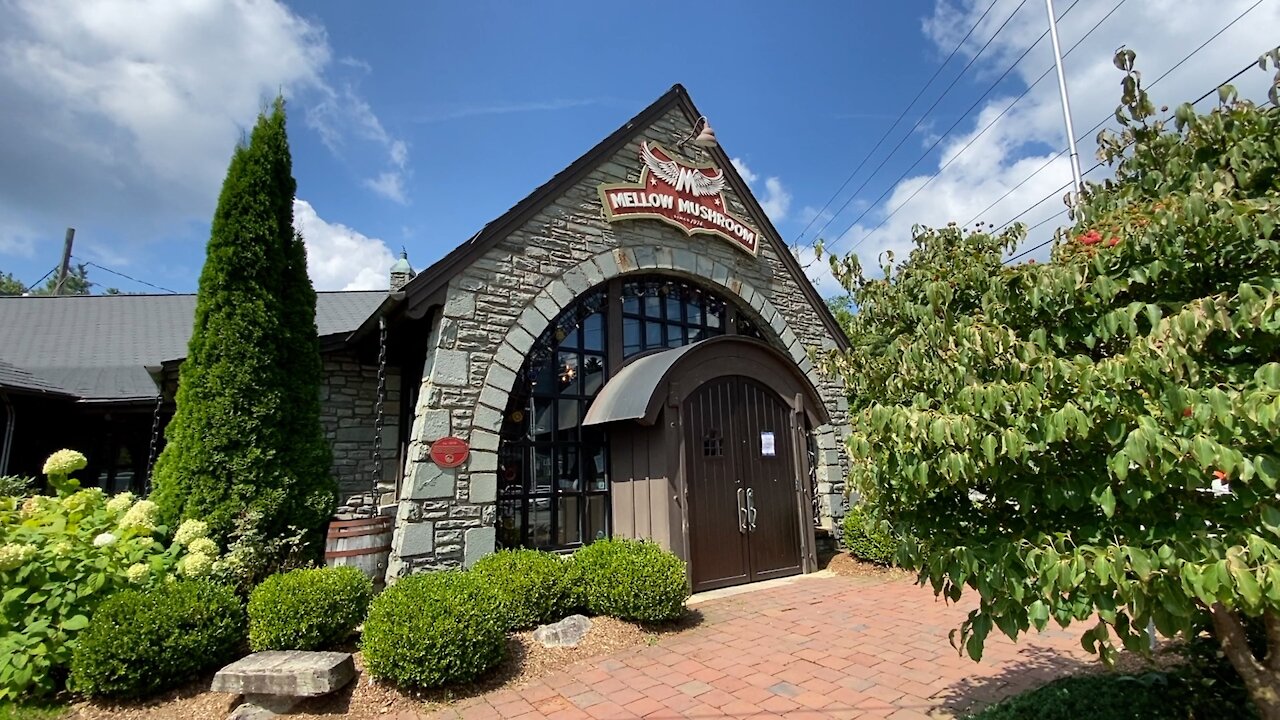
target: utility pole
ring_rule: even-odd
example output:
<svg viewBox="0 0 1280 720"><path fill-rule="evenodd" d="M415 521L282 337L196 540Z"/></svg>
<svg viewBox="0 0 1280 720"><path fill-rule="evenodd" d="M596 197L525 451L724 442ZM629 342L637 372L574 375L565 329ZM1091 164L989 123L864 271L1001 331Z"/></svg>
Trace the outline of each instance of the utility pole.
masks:
<svg viewBox="0 0 1280 720"><path fill-rule="evenodd" d="M66 231L63 254L57 277L53 294L56 295L61 295L68 275L70 259L71 258L75 232L74 228L68 227Z"/></svg>
<svg viewBox="0 0 1280 720"><path fill-rule="evenodd" d="M1056 25L1056 19L1052 0L1046 0L1049 27L1061 99L1069 151L1071 167L1076 197L1084 191L1079 159L1074 134L1062 57Z"/></svg>

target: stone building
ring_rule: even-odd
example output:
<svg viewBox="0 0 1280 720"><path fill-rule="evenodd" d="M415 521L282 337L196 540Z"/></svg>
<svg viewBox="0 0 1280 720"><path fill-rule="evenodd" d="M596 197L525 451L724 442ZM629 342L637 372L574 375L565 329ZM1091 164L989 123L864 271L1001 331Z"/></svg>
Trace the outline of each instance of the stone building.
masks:
<svg viewBox="0 0 1280 720"><path fill-rule="evenodd" d="M698 590L812 570L816 563L815 542L843 515L847 403L840 383L816 372L809 351L845 346L846 338L725 153L715 143L693 142L706 124L681 85L674 88L500 217L393 293L384 317L391 336L401 338L399 361L412 409L403 472L396 490L396 525L388 578L418 571L469 565L497 547L523 546L563 551L608 536L652 538L689 561L692 586ZM432 456L431 447L443 437L468 442L470 455L457 468Z"/></svg>

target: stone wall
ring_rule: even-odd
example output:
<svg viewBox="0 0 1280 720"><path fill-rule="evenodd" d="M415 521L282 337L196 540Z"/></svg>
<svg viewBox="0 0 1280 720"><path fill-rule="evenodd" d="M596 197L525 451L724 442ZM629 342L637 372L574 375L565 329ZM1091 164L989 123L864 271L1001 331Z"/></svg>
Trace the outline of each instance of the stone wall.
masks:
<svg viewBox="0 0 1280 720"><path fill-rule="evenodd" d="M847 459L840 438L847 434L847 402L840 382L818 375L808 356L810 348L833 348L834 342L779 258L780 249L761 232L759 257L753 257L720 239L701 235L691 237L657 220L639 220L610 224L603 219L598 188L601 183L638 182L641 170L638 150L641 139L659 142L668 150L691 129L691 119L675 108L649 128L640 130L623 148L451 280L443 308L432 329L406 464L389 578L420 570L467 565L494 549L498 433L509 390L536 336L580 294L612 277L645 271L695 277L737 302L780 349L789 354L810 379L825 401L833 423L815 430L819 448L818 493L823 525L832 528L842 515ZM473 450L469 462L454 471L437 468L426 454L432 440L450 434L469 440ZM726 189L727 208L742 218L752 218L739 198ZM704 162L696 147L687 148L688 160Z"/></svg>
<svg viewBox="0 0 1280 720"><path fill-rule="evenodd" d="M328 353L323 356L323 381L321 401L321 421L333 451L332 472L339 482L339 500L344 503L351 495L373 491L374 473L372 452L374 440L378 381L376 365L362 365L354 356L340 353ZM401 459L397 456L399 403L399 371L389 366L387 375L382 438L382 476L380 485L385 489L394 487Z"/></svg>

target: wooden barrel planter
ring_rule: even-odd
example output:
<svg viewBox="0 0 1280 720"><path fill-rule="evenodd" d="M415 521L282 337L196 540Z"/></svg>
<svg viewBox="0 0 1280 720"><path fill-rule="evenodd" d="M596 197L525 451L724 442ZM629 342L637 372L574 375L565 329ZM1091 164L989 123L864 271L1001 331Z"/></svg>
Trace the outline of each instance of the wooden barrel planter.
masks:
<svg viewBox="0 0 1280 720"><path fill-rule="evenodd" d="M332 567L348 565L358 568L379 588L383 585L392 544L393 528L393 518L388 515L362 518L335 520L330 521L326 542L325 565Z"/></svg>

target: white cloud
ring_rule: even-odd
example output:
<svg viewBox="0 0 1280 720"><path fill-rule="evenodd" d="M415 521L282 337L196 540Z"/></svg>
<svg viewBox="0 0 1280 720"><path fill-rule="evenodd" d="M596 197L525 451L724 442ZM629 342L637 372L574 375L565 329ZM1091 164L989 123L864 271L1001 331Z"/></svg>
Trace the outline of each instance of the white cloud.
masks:
<svg viewBox="0 0 1280 720"><path fill-rule="evenodd" d="M322 100L307 109L307 124L314 129L331 152L343 156L348 145L358 142L362 145L357 152L364 152L371 148L386 156L386 168L375 177L364 179L363 184L381 195L400 204L408 204L404 184L409 175L408 162L408 147L405 141L390 134L367 102L360 96L354 79L349 79L337 90L327 85L322 88ZM343 62L344 67L353 67L367 73L367 65L355 66Z"/></svg>
<svg viewBox="0 0 1280 720"><path fill-rule="evenodd" d="M975 216L998 226L1047 196L1053 196L1020 218L1030 226L1063 210L1058 189L1071 180L1067 157L1052 158L1065 143L1056 77L1051 73L984 134L982 130L1010 103L1021 87L986 101L976 116L941 144L939 158L924 165L935 169L951 161L938 177L928 182L932 168L900 182L883 203L838 238L828 240L827 247L843 253L855 245L865 267L876 267L875 258L887 249L904 259L911 247L911 228L915 223L937 227L951 221L964 222ZM1248 0L1202 3L1151 0L1125 4L1065 59L1076 134L1082 134L1115 111L1121 75L1110 63L1114 49L1124 44L1136 51L1144 80L1148 85L1253 3ZM1275 44L1273 28L1280 25L1280 4L1262 4L1151 90L1156 107L1195 99ZM1045 31L1044 7L1029 5L1019 12L974 66L989 83ZM941 53L948 52L990 4L982 0L938 0L932 16L923 22L923 31ZM1082 0L1058 26L1065 52L1116 4L1111 0ZM1012 74L1026 87L1053 65L1047 38L1033 49ZM971 58L1012 10L996 7L960 53ZM1263 100L1269 74L1254 71L1236 81L1245 96ZM1045 241L1067 218L1054 218L1031 233L1023 248ZM1096 163L1093 132L1079 146L1082 170ZM1045 168L988 210L983 210L1047 163ZM837 233L855 216L845 213L832 224ZM1050 250L1046 247L1028 256L1042 261ZM1098 181L1107 175L1103 167L1087 178ZM824 265L818 276L829 276Z"/></svg>
<svg viewBox="0 0 1280 720"><path fill-rule="evenodd" d="M316 290L370 290L387 289L389 284L389 270L394 261L391 251L382 240L369 237L342 224L328 222L319 216L311 204L305 200L294 199L294 224L303 237L308 251L308 272Z"/></svg>
<svg viewBox="0 0 1280 720"><path fill-rule="evenodd" d="M66 225L77 226L77 250L136 254L139 246L201 226L210 219L232 149L273 95L284 93L293 112L340 97L325 141L341 147L347 135L383 146L389 171L401 177L395 186L403 197L409 149L385 130L368 105L344 84L333 90L334 74L363 71L358 63L334 62L324 28L272 0L100 0L5 0L0 5L0 192L0 254L37 254L55 257Z"/></svg>
<svg viewBox="0 0 1280 720"><path fill-rule="evenodd" d="M366 186L385 197L401 204L407 204L403 184L404 179L401 172L382 172L377 178L369 178L362 181Z"/></svg>
<svg viewBox="0 0 1280 720"><path fill-rule="evenodd" d="M730 161L737 171L752 188L762 208L773 223L777 224L787 217L791 202L792 196L782 183L779 177L773 176L765 178L763 193L756 186L756 182L761 177L748 167L743 159L734 156Z"/></svg>

